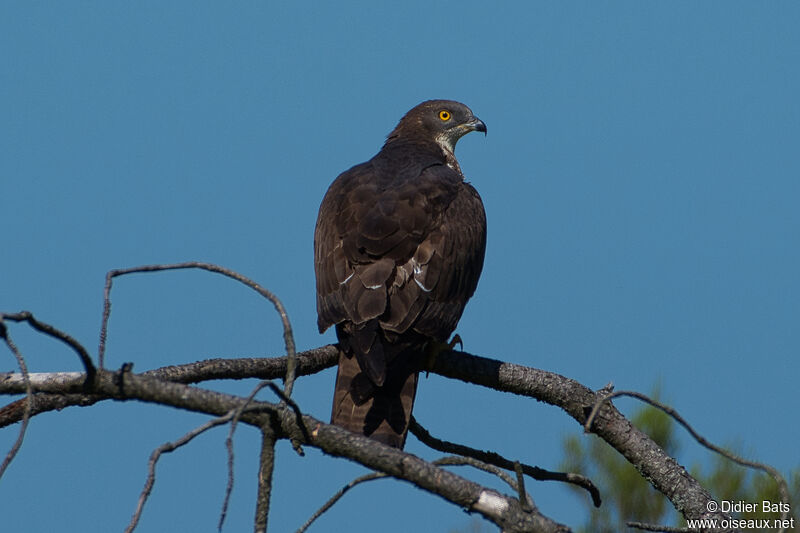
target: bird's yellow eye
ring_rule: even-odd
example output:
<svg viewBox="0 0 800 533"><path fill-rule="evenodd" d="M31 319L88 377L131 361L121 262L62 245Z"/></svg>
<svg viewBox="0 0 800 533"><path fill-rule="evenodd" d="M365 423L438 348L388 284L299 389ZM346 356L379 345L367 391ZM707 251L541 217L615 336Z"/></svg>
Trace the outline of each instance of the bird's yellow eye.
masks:
<svg viewBox="0 0 800 533"><path fill-rule="evenodd" d="M450 112L446 110L443 110L439 111L438 116L442 121L446 121L450 120L451 116Z"/></svg>

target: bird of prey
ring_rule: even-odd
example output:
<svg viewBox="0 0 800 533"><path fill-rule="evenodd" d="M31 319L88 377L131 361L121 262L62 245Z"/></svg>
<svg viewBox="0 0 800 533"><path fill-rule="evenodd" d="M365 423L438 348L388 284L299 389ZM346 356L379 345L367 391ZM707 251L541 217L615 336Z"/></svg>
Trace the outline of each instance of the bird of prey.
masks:
<svg viewBox="0 0 800 533"><path fill-rule="evenodd" d="M404 446L416 390L419 371L424 360L441 350L458 323L468 299L474 294L482 268L486 242L486 220L483 204L476 190L466 181L453 152L457 141L472 130L486 133L486 127L465 104L446 100L429 100L414 107L399 122L375 157L340 174L329 188L321 204L315 229L314 244L318 321L320 334L334 324L341 349L332 410L332 423L397 448Z"/></svg>

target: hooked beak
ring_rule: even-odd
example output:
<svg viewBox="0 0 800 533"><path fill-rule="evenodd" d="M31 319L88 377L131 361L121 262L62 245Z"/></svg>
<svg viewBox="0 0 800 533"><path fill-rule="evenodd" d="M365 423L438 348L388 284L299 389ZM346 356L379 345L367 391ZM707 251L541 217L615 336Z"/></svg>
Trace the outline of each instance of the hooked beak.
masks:
<svg viewBox="0 0 800 533"><path fill-rule="evenodd" d="M471 131L475 131L482 132L486 135L487 133L487 129L485 123L481 120L476 117L474 117L466 124L470 127Z"/></svg>

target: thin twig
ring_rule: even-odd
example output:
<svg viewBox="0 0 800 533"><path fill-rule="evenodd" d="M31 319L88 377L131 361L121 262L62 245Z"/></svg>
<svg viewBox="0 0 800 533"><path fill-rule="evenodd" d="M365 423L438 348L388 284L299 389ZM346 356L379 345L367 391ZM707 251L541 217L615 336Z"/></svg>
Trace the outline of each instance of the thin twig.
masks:
<svg viewBox="0 0 800 533"><path fill-rule="evenodd" d="M328 510L351 489L360 483L389 477L388 474L380 472L374 472L359 477L351 481L339 490L314 513L301 527L297 529L296 533L304 533L312 523Z"/></svg>
<svg viewBox="0 0 800 533"><path fill-rule="evenodd" d="M303 415L298 405L273 383L267 380L266 385L280 398L283 405L288 405L295 417L296 424L299 429L304 441L308 442L310 438L308 431L303 421ZM296 435L290 435L290 441L296 453L301 457L305 455L305 453L302 447L302 442L298 439Z"/></svg>
<svg viewBox="0 0 800 533"><path fill-rule="evenodd" d="M86 349L76 340L66 333L61 331L49 324L40 321L35 318L31 312L27 311L22 311L18 313L8 314L4 313L0 314L0 320L6 319L17 322L26 322L31 325L34 329L58 340L66 344L76 352L80 359L86 372L86 386L89 387L94 381L96 374L96 369Z"/></svg>
<svg viewBox="0 0 800 533"><path fill-rule="evenodd" d="M110 295L112 286L112 274L114 270L107 272L105 279L103 295L103 308L100 331L98 349L98 362L99 368L104 369L104 362L106 346L108 322L110 317L111 309L111 299Z"/></svg>
<svg viewBox="0 0 800 533"><path fill-rule="evenodd" d="M529 511L535 509L533 502L525 492L524 485L510 476L502 469L494 465L488 464L472 457L458 456L448 456L430 462L438 466L470 466L495 475L509 485L512 489L520 494L521 502L524 510ZM375 472L354 479L338 491L299 528L295 533L304 533L313 522L328 510L352 488L360 483L388 477L385 473Z"/></svg>
<svg viewBox="0 0 800 533"><path fill-rule="evenodd" d="M0 465L0 477L1 479L6 470L15 457L21 447L28 425L30 419L33 397L33 393L28 371L24 358L19 350L8 334L7 328L3 322L3 318L0 314L0 338L2 338L16 358L22 374L26 389L25 406L23 414L19 433L16 440Z"/></svg>
<svg viewBox="0 0 800 533"><path fill-rule="evenodd" d="M430 462L438 466L471 466L478 469L496 476L506 483L513 491L518 492L519 488L516 479L512 477L503 469L491 464L486 463L475 458L463 456L447 456ZM535 507L529 495L527 495L528 510Z"/></svg>
<svg viewBox="0 0 800 533"><path fill-rule="evenodd" d="M148 465L148 474L146 482L138 501L136 510L129 524L125 530L125 533L131 533L137 525L142 513L144 505L150 494L155 481L155 470L156 464L162 454L170 452L188 443L194 438L209 429L226 423L232 419L236 414L239 409L235 409L222 416L211 420L187 433L179 439L173 442L168 442L160 446L152 452Z"/></svg>
<svg viewBox="0 0 800 533"><path fill-rule="evenodd" d="M694 429L675 409L659 402L641 393L634 391L616 391L599 397L595 403L584 425L584 431L589 433L593 421L602 405L613 398L624 396L636 398L657 408L671 417L684 427L699 444L740 465L760 470L770 475L776 482L783 502L790 502L790 496L787 483L778 470L769 465L745 459L708 441L698 433ZM781 515L782 522L787 519L790 507L786 505ZM784 528L780 528L779 533L784 531Z"/></svg>
<svg viewBox="0 0 800 533"><path fill-rule="evenodd" d="M259 465L258 482L258 488L254 529L255 533L266 533L268 521L274 465L275 453L274 454L275 438L273 427L262 427L262 441Z"/></svg>
<svg viewBox="0 0 800 533"><path fill-rule="evenodd" d="M197 268L221 274L244 284L272 302L282 322L285 346L288 359L286 375L284 379L285 385L284 391L287 396L291 396L295 375L296 363L295 359L296 349L292 329L286 310L279 298L274 294L254 281L234 271L214 264L193 261L173 264L147 265L122 269L116 269L109 271L106 275L104 290L104 302L100 333L100 339L98 351L100 368L103 368L108 324L111 310L111 300L110 295L113 277L136 273L155 272L169 270Z"/></svg>
<svg viewBox="0 0 800 533"><path fill-rule="evenodd" d="M530 510L528 503L528 495L527 497L524 481L524 475L520 461L515 461L514 464L516 476L519 499L521 505L524 510Z"/></svg>
<svg viewBox="0 0 800 533"><path fill-rule="evenodd" d="M421 442L434 449L446 453L451 453L467 457L471 457L486 463L510 470L515 471L515 462L508 459L494 452L483 451L463 445L441 440L431 435L412 415L410 422L409 429ZM571 483L587 490L591 496L593 503L598 508L601 504L601 498L598 490L591 480L582 475L575 473L552 472L538 467L520 463L523 473L536 480L543 481L551 480Z"/></svg>
<svg viewBox="0 0 800 533"><path fill-rule="evenodd" d="M229 432L226 440L228 477L226 489L218 523L218 530L221 531L225 520L230 499L234 484L234 460L233 437L235 430L242 413L258 392L269 384L269 381L262 381L254 388L239 408L236 409L230 425Z"/></svg>

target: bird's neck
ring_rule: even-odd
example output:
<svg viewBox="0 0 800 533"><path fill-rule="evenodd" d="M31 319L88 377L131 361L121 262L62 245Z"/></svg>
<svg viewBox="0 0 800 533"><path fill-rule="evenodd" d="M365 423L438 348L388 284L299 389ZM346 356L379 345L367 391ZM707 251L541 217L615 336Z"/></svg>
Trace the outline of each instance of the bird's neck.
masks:
<svg viewBox="0 0 800 533"><path fill-rule="evenodd" d="M446 164L460 175L463 177L462 170L461 172L460 166L454 154L454 152L446 147L442 146L442 151L444 154L446 160Z"/></svg>
<svg viewBox="0 0 800 533"><path fill-rule="evenodd" d="M382 151L390 151L399 150L403 152L410 149L418 153L424 153L435 158L444 163L449 167L457 172L463 177L459 164L452 149L448 146L444 144L426 139L415 139L404 137L393 137L391 136L387 138Z"/></svg>

